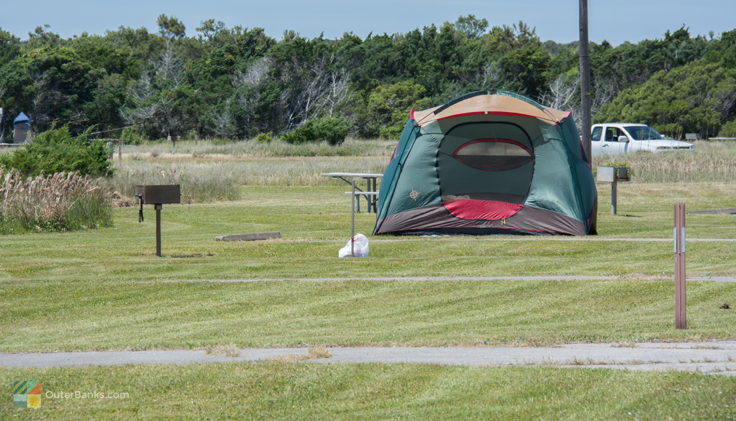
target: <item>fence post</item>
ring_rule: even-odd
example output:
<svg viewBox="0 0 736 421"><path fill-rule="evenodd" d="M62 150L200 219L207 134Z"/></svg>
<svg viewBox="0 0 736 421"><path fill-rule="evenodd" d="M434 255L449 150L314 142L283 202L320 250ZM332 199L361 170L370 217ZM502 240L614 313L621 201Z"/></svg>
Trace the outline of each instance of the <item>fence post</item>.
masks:
<svg viewBox="0 0 736 421"><path fill-rule="evenodd" d="M686 273L685 269L686 249L685 209L685 203L677 203L674 208L674 223L675 221L674 236L675 270L675 325L676 329L686 329Z"/></svg>

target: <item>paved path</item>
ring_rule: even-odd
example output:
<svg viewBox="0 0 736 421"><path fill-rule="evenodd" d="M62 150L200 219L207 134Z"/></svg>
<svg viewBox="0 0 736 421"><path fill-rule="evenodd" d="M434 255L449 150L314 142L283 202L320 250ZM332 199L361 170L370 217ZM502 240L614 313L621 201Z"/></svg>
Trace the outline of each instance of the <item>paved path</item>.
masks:
<svg viewBox="0 0 736 421"><path fill-rule="evenodd" d="M213 279L175 280L151 281L139 281L143 283L152 283L165 282L169 283L192 282L235 283L280 282L289 281L312 282L359 281L383 282L402 281L427 282L442 281L450 282L469 281L582 281L591 280L600 281L621 280L627 278L619 276L572 275L532 276L518 275L520 276L493 276L489 277L451 276L393 277L328 277L306 278L287 277L279 278L257 278L235 279ZM687 281L736 283L736 277L720 276L707 276L703 277L690 277Z"/></svg>
<svg viewBox="0 0 736 421"><path fill-rule="evenodd" d="M307 360L322 363L423 363L449 365L488 366L550 366L567 368L578 367L658 371L687 371L736 376L736 341L691 342L693 343L573 344L545 347L383 347L327 348L332 357ZM291 356L304 356L309 351L305 348L242 348L236 357L209 354L201 350L113 351L94 352L0 353L0 366L15 367L100 366L135 364L178 364L253 361L273 359Z"/></svg>
<svg viewBox="0 0 736 421"><path fill-rule="evenodd" d="M582 242L666 242L673 243L673 238L639 238L623 237L619 238L615 237L581 236L515 236L511 237L507 236L453 236L445 235L443 236L425 236L394 238L376 238L369 240L372 242L391 242L414 241L425 241L428 239L439 239L455 241L497 241L501 242L514 241L543 241ZM736 242L736 239L730 238L687 238L687 242Z"/></svg>
<svg viewBox="0 0 736 421"><path fill-rule="evenodd" d="M558 236L554 235L544 236L527 235L513 236L472 236L428 235L423 236L405 236L397 238L380 238L374 237L369 239L371 243L384 243L405 242L433 240L440 241L481 241L498 242L521 241L538 241L543 242L547 241L568 242L664 242L673 243L673 238L643 238L621 237L577 236ZM346 240L338 239L303 239L295 238L293 239L280 239L275 241L287 243L335 243L344 244ZM687 243L696 242L703 242L707 243L714 242L736 242L736 238L687 238Z"/></svg>

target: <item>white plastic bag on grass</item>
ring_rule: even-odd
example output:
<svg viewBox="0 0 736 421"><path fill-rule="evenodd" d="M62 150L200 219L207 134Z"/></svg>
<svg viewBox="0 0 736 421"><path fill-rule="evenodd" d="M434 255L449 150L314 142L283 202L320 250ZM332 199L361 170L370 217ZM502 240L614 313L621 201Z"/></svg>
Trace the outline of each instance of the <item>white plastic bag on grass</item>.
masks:
<svg viewBox="0 0 736 421"><path fill-rule="evenodd" d="M346 246L340 249L338 254L339 258L348 257L368 257L369 251L369 243L367 237L362 234L358 233L352 239L347 242ZM351 240L354 244L353 249L355 254L351 256Z"/></svg>

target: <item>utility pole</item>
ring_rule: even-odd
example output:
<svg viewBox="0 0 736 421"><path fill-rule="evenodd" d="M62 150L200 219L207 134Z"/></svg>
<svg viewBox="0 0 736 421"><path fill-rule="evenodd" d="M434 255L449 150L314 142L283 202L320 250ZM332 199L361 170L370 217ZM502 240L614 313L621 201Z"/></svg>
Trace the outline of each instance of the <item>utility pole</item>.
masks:
<svg viewBox="0 0 736 421"><path fill-rule="evenodd" d="M589 47L588 34L588 9L587 0L579 0L579 32L581 95L582 127L581 126L583 146L588 162L592 163L591 150L591 104L590 81Z"/></svg>

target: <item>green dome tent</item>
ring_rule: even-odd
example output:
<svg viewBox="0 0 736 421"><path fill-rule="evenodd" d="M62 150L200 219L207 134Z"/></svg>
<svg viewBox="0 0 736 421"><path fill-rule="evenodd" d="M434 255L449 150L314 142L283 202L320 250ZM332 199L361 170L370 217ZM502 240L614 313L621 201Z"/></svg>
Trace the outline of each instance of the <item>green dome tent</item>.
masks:
<svg viewBox="0 0 736 421"><path fill-rule="evenodd" d="M374 234L416 234L435 233L458 234L549 234L582 235L595 233L595 219L596 189L590 166L586 160L578 133L569 113L545 107L520 95L504 91L480 91L464 95L437 107L422 111L413 111L404 128L393 157L384 174L379 195L379 206Z"/></svg>

